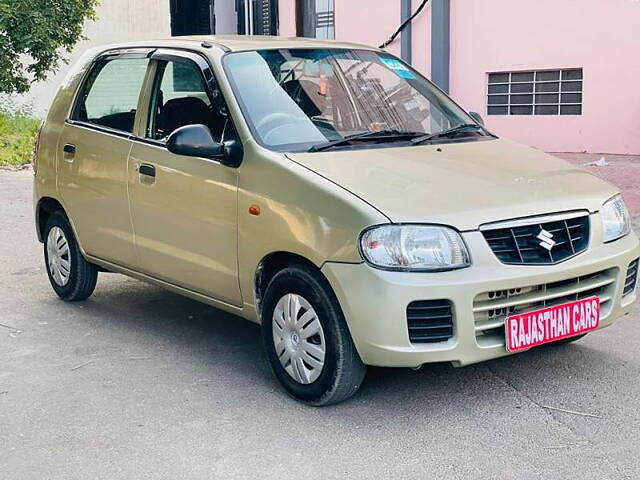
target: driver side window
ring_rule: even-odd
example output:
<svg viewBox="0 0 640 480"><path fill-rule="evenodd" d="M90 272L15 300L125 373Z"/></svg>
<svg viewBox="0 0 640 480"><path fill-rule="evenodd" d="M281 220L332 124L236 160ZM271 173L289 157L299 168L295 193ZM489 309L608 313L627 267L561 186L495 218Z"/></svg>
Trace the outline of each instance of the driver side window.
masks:
<svg viewBox="0 0 640 480"><path fill-rule="evenodd" d="M151 104L146 137L157 140L164 140L175 130L186 125L197 124L203 124L210 128L216 141L220 140L226 119L216 113L208 94L206 85L200 69L193 63L189 61L159 61L151 99Z"/></svg>

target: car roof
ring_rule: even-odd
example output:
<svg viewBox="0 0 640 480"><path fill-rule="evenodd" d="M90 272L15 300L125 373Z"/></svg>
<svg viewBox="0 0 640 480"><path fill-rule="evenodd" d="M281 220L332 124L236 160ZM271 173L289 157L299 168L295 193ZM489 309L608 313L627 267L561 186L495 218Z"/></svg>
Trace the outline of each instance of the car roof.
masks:
<svg viewBox="0 0 640 480"><path fill-rule="evenodd" d="M328 40L321 40L309 38L295 37L265 36L227 35L205 35L201 36L184 36L144 41L121 43L108 46L113 48L142 47L167 47L172 46L184 48L202 48L202 44L206 42L212 46L220 48L226 51L240 51L266 49L309 48L341 48L356 49L379 50L374 47L356 43Z"/></svg>

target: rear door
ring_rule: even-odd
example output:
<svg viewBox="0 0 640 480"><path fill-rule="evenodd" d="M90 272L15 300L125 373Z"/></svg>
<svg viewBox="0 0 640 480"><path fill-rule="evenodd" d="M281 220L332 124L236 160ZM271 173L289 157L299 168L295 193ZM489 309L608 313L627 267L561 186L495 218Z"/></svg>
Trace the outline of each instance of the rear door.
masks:
<svg viewBox="0 0 640 480"><path fill-rule="evenodd" d="M141 272L170 283L234 305L241 305L237 263L237 170L210 159L176 156L166 149L166 138L179 127L192 124L204 124L210 128L216 141L226 139L235 132L207 62L196 53L167 50L159 50L154 53L145 97L149 99L145 124L134 141L129 160L129 179L130 205Z"/></svg>
<svg viewBox="0 0 640 480"><path fill-rule="evenodd" d="M127 195L127 161L132 145L132 136L142 89L147 71L150 51L127 51L107 54L97 59L90 69L82 83L69 119L65 123L59 140L58 183L60 194L78 235L80 244L87 254L132 268L137 265L133 240L133 234Z"/></svg>

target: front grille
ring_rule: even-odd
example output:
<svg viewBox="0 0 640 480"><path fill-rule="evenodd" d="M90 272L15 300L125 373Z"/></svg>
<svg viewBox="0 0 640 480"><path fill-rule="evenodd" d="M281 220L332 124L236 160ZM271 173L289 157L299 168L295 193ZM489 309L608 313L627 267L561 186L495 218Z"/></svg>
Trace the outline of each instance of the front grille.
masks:
<svg viewBox="0 0 640 480"><path fill-rule="evenodd" d="M550 283L482 293L475 297L473 305L475 333L478 344L482 347L493 347L505 344L505 334L504 329L505 319L509 316L570 302L594 296L599 296L601 304L601 317L604 318L609 313L612 303L612 298L614 294L617 269L613 268L591 274Z"/></svg>
<svg viewBox="0 0 640 480"><path fill-rule="evenodd" d="M623 292L623 296L626 296L634 292L636 286L638 274L639 258L630 263L627 270Z"/></svg>
<svg viewBox="0 0 640 480"><path fill-rule="evenodd" d="M433 343L446 341L453 336L453 314L451 301L447 300L429 300L427 301L415 301L409 304L407 308L407 315L409 338L412 343Z"/></svg>
<svg viewBox="0 0 640 480"><path fill-rule="evenodd" d="M514 226L507 226L503 228L493 228L489 225L481 230L491 249L502 263L515 265L532 264L556 264L585 251L588 245L590 229L588 213L583 215L550 221L543 221L537 224L536 219L531 219L532 223L528 223L526 219L514 222Z"/></svg>

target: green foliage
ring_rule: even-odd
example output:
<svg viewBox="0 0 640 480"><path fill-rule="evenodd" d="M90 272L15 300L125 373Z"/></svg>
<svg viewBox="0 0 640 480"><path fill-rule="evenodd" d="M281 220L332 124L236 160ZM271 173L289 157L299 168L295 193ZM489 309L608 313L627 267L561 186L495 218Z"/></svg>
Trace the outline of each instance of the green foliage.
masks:
<svg viewBox="0 0 640 480"><path fill-rule="evenodd" d="M0 75L0 92L9 93L23 93L29 90L30 82L44 80L49 72L56 69L65 52L70 52L76 43L83 38L82 33L84 21L88 19L94 19L97 0L0 0Z"/></svg>
<svg viewBox="0 0 640 480"><path fill-rule="evenodd" d="M31 161L35 137L41 121L30 116L28 111L24 109L18 109L11 112L0 107L0 165L20 166L28 163Z"/></svg>

